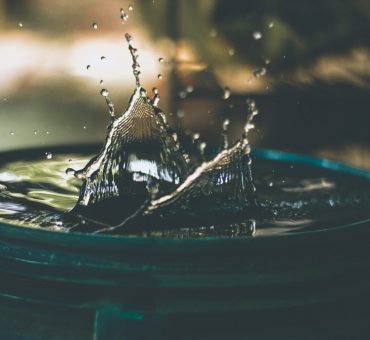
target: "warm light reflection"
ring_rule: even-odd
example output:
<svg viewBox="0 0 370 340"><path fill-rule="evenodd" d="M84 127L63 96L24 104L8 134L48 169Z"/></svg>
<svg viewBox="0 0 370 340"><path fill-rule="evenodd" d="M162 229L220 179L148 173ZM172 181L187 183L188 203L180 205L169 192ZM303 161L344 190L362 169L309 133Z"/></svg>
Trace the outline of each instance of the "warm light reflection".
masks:
<svg viewBox="0 0 370 340"><path fill-rule="evenodd" d="M40 38L32 34L17 35L9 34L0 37L1 55L0 71L2 78L0 89L11 91L19 82L24 77L44 78L57 75L66 77L75 76L86 78L87 82L104 80L110 82L119 82L122 87L132 88L132 84L124 81L132 78L131 66L132 62L126 45L122 37L115 35L97 38L88 38L81 36L71 42L61 41L57 42ZM140 41L141 38L134 41L139 50L139 60L142 70L143 79L155 79L158 72L158 53L145 41ZM87 65L92 65L88 70ZM143 44L145 47L140 48Z"/></svg>

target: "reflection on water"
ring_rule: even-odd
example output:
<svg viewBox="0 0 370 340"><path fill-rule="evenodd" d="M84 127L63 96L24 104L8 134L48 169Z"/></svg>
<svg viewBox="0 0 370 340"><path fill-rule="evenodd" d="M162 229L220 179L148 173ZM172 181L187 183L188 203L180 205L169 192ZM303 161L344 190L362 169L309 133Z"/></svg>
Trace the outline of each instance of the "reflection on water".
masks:
<svg viewBox="0 0 370 340"><path fill-rule="evenodd" d="M232 237L244 237L250 235L251 227L255 229L254 237L260 236L327 228L369 218L370 204L370 184L368 180L362 179L304 166L258 159L254 166L255 180L258 193L258 199L262 207L262 213L256 215L255 221L246 220L233 223L228 216L211 225L188 228L184 226L176 229L164 226L150 228L137 232L129 231L130 235L189 238L213 236ZM70 166L78 168L87 162L92 155L60 154L49 160L42 158L10 162L1 166L0 173L9 173L9 179L19 179L15 181L0 181L0 186L8 188L0 192L0 220L18 225L60 231L90 231L97 227L71 214L66 214L77 202L81 181L65 174L65 169ZM314 188L313 191L306 188Z"/></svg>

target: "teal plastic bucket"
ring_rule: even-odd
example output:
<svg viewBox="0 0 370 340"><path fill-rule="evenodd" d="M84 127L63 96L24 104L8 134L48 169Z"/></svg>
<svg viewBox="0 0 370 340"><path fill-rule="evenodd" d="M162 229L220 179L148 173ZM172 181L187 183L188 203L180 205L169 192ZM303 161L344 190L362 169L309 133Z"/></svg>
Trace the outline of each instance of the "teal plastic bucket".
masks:
<svg viewBox="0 0 370 340"><path fill-rule="evenodd" d="M370 211L369 218L327 229L305 232L237 239L215 238L185 240L63 233L18 227L4 224L0 225L0 311L0 338L23 339L238 339L345 339L366 338L370 333L370 246ZM268 150L257 150L254 157L283 162L297 163L340 173L344 176L355 176L370 179L370 172L319 159Z"/></svg>

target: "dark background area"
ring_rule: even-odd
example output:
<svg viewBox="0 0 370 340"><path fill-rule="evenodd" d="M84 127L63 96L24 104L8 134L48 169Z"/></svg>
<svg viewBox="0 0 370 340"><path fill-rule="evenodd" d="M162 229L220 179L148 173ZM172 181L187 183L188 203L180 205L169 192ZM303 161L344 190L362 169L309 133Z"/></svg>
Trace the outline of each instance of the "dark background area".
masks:
<svg viewBox="0 0 370 340"><path fill-rule="evenodd" d="M143 81L146 88L158 87L162 97L161 106L169 116L170 122L180 133L183 139L194 133L200 133L202 139L211 144L218 143L222 122L226 117L231 120L230 136L233 141L240 135L246 116L246 99L251 98L255 100L260 113L256 120L256 129L250 137L254 146L288 150L331 158L370 169L370 82L370 2L364 0L342 1L312 1L304 0L294 1L252 0L246 1L202 0L112 1L108 4L100 1L59 1L56 5L44 0L1 0L0 4L1 50L18 40L23 51L15 49L27 59L27 53L39 51L32 64L20 63L8 68L19 56L9 57L2 61L3 69L15 71L0 82L0 130L2 149L10 149L54 144L102 142L108 117L103 99L99 95L99 77L84 70L91 55L96 59L107 53L107 62L113 60L114 49L94 48L94 39L112 41L111 45L122 51L122 58L109 72L103 69L102 73L116 105L122 111L133 88L133 80L130 74L130 58L122 38L125 31L132 33L143 57L140 63L151 65L151 72L143 72ZM53 51L69 51L70 55L75 55L77 45L79 58L53 57ZM129 16L127 22L121 23L119 11L121 6ZM230 87L231 95L227 100L222 99L224 86ZM260 77L252 76L260 68L266 68L266 74ZM78 73L73 68L74 60L82 61ZM99 30L92 29L91 22L99 22ZM164 57L164 63L158 63L158 57ZM164 76L160 81L155 76L160 73ZM134 11L128 11L129 3L133 5ZM68 61L69 67L59 66ZM126 68L119 78L116 74Z"/></svg>

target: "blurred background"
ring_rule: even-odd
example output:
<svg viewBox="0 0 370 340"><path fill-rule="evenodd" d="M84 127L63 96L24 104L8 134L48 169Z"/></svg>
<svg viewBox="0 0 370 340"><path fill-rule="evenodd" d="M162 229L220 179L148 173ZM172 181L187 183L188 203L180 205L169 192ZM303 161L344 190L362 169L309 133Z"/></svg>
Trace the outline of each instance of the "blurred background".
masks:
<svg viewBox="0 0 370 340"><path fill-rule="evenodd" d="M230 137L233 141L240 136L246 117L248 99L255 100L260 113L256 120L256 128L251 135L252 146L287 150L333 159L370 169L370 2L366 0L337 1L333 0L239 0L112 0L108 1L88 0L71 1L25 0L0 0L0 151L45 146L45 152L52 151L53 146L65 144L103 143L109 116L103 97L99 94L102 88L108 89L118 113L123 112L134 87L130 56L123 33L129 32L134 38L133 44L139 51L143 85L149 92L154 87L158 87L161 97L160 106L167 114L171 125L185 142L193 135L199 133L202 140L211 145L219 142L222 122L230 118Z"/></svg>

